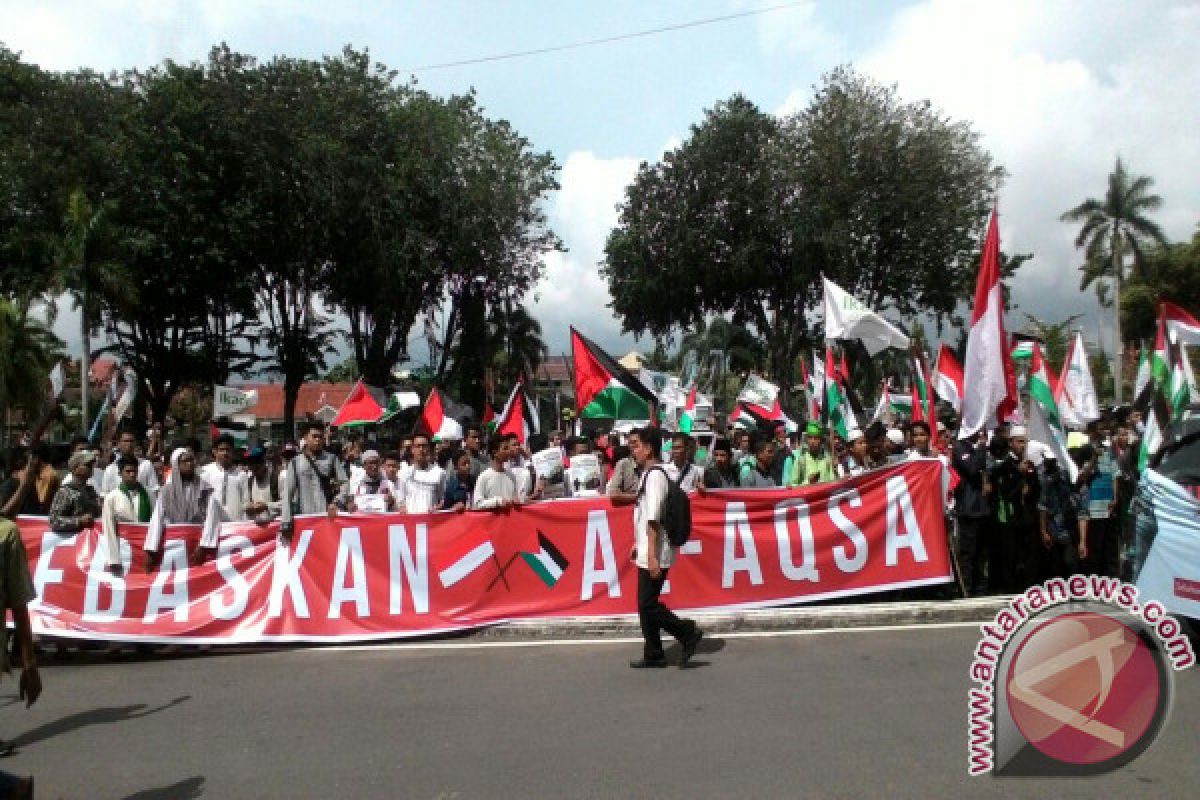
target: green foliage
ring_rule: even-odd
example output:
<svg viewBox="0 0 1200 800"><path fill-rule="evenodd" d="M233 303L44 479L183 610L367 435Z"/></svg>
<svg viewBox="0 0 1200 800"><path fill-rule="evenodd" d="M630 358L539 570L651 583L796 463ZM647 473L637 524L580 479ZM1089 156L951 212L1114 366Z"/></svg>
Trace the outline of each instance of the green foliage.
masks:
<svg viewBox="0 0 1200 800"><path fill-rule="evenodd" d="M317 61L280 57L263 64L221 45L202 63L163 65L111 75L44 72L0 47L0 259L0 293L15 299L21 291L47 299L64 288L77 291L87 283L69 271L87 264L88 322L101 325L117 353L136 370L156 417L162 419L179 389L261 370L282 376L289 417L300 385L325 371L336 338L335 312L344 312L355 359L369 383L387 385L392 369L405 359L412 324L423 313L448 307L447 342L473 341L500 309L516 308L541 275L542 255L561 246L542 213L545 194L556 188L557 165L504 121L487 118L471 94L440 99L408 83L355 49ZM447 347L436 374L481 375L472 349ZM84 225L87 214L71 212L74 191L90 204L96 227L61 231L64 217ZM509 349L528 365L533 340ZM477 299L483 304L464 315L463 302ZM75 233L88 239L83 252Z"/></svg>
<svg viewBox="0 0 1200 800"><path fill-rule="evenodd" d="M8 299L0 298L0 353L6 354L0 361L0 414L14 407L22 407L31 416L39 410L46 399L46 390L49 372L62 357L62 343L43 322L30 314L28 307L22 307Z"/></svg>
<svg viewBox="0 0 1200 800"><path fill-rule="evenodd" d="M357 381L361 375L356 359L352 357L339 363L326 372L322 379L327 382L336 383L351 383Z"/></svg>
<svg viewBox="0 0 1200 800"><path fill-rule="evenodd" d="M1148 217L1148 212L1159 210L1162 204L1161 196L1149 193L1154 181L1148 176L1130 176L1122 160L1118 157L1113 172L1109 174L1107 191L1103 199L1090 198L1061 216L1062 221L1081 224L1075 245L1084 250L1085 258L1081 271L1080 290L1093 286L1102 305L1112 306L1111 292L1114 269L1120 269L1123 283L1131 262L1135 272L1143 279L1147 278L1146 249L1153 245L1166 246L1166 238L1160 227Z"/></svg>
<svg viewBox="0 0 1200 800"><path fill-rule="evenodd" d="M1194 314L1200 313L1200 229L1189 242L1173 243L1163 247L1150 249L1145 253L1144 272L1133 274L1122 290L1121 303L1122 331L1127 341L1138 340L1152 344L1155 333L1158 300L1166 300L1176 303Z"/></svg>
<svg viewBox="0 0 1200 800"><path fill-rule="evenodd" d="M978 261L975 254L998 172L968 125L947 120L926 103L903 104L893 92L844 67L827 75L808 108L782 121L764 113L739 94L707 111L685 142L655 164L643 164L627 190L617 227L609 235L603 269L625 330L659 336L694 327L711 314L728 314L734 324L748 327L766 342L768 372L784 386L794 384L798 356L818 337L804 312L820 303L822 272L876 308L891 308L905 316L930 312L939 322L951 316L957 302L970 293Z"/></svg>
<svg viewBox="0 0 1200 800"><path fill-rule="evenodd" d="M1040 319L1029 314L1024 314L1028 322L1026 332L1040 339L1042 351L1047 363L1056 374L1061 372L1074 334L1075 323L1081 318L1081 314L1072 315L1060 322L1051 322Z"/></svg>

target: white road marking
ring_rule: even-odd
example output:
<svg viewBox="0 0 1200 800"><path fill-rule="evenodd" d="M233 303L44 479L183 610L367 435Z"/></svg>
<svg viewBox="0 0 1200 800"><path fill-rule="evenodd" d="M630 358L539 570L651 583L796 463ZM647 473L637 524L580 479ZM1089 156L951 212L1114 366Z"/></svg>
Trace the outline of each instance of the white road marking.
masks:
<svg viewBox="0 0 1200 800"><path fill-rule="evenodd" d="M387 651L446 650L496 648L510 648L620 644L641 643L641 637L609 637L585 639L558 639L515 641L447 642L397 642L381 644L345 645L318 647L302 652L329 653ZM796 630L732 632L728 633L706 632L706 636L712 639L749 639L853 633L882 632L914 630L936 630L962 628L979 628L982 622L946 622L937 623L883 626L871 626Z"/></svg>

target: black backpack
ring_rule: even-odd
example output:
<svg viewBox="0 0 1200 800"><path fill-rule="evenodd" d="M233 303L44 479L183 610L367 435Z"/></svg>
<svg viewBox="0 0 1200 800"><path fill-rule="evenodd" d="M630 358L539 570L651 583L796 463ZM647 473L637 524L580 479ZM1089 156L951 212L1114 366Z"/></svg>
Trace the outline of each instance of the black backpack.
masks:
<svg viewBox="0 0 1200 800"><path fill-rule="evenodd" d="M692 528L689 497L680 487L678 483L670 479L669 475L659 466L652 469L662 472L667 479L668 487L660 522L671 545L675 547L682 547L689 539ZM645 486L644 480L639 491L639 500Z"/></svg>

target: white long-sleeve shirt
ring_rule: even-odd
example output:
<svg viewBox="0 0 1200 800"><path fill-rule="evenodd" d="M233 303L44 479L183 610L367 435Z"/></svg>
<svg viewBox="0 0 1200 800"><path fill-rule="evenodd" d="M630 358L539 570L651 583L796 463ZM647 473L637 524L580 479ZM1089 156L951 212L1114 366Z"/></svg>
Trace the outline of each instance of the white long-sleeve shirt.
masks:
<svg viewBox="0 0 1200 800"><path fill-rule="evenodd" d="M138 481L147 491L153 499L160 488L157 474L152 463L148 459L138 458ZM101 496L105 496L117 488L120 482L120 469L118 463L120 455L105 468L98 492Z"/></svg>
<svg viewBox="0 0 1200 800"><path fill-rule="evenodd" d="M213 461L201 468L198 475L213 488L213 493L223 510L227 521L243 521L248 519L246 508L251 502L251 494L246 474L234 468L226 470Z"/></svg>
<svg viewBox="0 0 1200 800"><path fill-rule="evenodd" d="M138 523L143 511L141 507L142 495L138 492L124 492L119 487L104 497L101 516L102 533L107 547L107 565L111 567L120 565L120 550L119 523ZM147 496L147 500L152 505L144 510L147 515L151 514L154 501Z"/></svg>
<svg viewBox="0 0 1200 800"><path fill-rule="evenodd" d="M396 487L397 506L408 513L425 513L440 509L444 500L447 477L445 471L435 464L431 463L426 468L420 469L415 464L402 469Z"/></svg>

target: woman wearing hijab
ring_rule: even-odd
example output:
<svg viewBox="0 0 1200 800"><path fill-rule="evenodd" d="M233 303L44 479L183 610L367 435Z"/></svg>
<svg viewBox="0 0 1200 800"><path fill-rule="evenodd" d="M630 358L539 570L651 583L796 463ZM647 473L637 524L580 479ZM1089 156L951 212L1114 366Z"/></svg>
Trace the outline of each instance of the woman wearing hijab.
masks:
<svg viewBox="0 0 1200 800"><path fill-rule="evenodd" d="M204 525L204 529L193 562L201 563L207 554L216 548L219 531L220 513L213 513L212 507L216 502L212 486L197 475L194 452L189 448L180 447L173 450L170 461L170 476L160 492L148 527L144 547L147 557L147 570L157 568L162 559L162 549L166 526L184 524Z"/></svg>

